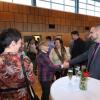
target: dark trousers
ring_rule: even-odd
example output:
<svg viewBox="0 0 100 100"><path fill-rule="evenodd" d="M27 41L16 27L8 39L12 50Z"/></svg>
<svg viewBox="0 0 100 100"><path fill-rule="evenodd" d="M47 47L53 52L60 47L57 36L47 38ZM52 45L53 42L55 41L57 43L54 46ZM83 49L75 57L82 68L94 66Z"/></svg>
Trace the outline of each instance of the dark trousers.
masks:
<svg viewBox="0 0 100 100"><path fill-rule="evenodd" d="M40 82L42 90L42 93L41 100L49 100L50 88L51 84L52 83L47 81L45 82Z"/></svg>

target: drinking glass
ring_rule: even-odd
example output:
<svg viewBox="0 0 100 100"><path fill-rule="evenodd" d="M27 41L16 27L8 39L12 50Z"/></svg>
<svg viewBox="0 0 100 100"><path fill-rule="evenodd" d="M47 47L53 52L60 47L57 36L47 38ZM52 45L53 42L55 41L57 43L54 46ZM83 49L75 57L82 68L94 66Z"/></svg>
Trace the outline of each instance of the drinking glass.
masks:
<svg viewBox="0 0 100 100"><path fill-rule="evenodd" d="M78 66L76 66L75 69L75 73L74 86L76 91L80 90L79 89L79 84L80 80L79 82L80 79L79 75L80 71L80 67Z"/></svg>
<svg viewBox="0 0 100 100"><path fill-rule="evenodd" d="M73 87L72 78L73 74L73 70L71 69L69 69L67 74L69 79L68 84L69 88L72 89Z"/></svg>
<svg viewBox="0 0 100 100"><path fill-rule="evenodd" d="M79 78L81 75L81 71L79 71L78 74Z"/></svg>
<svg viewBox="0 0 100 100"><path fill-rule="evenodd" d="M73 70L69 69L68 71L68 75L70 81L71 80L73 75Z"/></svg>
<svg viewBox="0 0 100 100"><path fill-rule="evenodd" d="M78 74L80 70L80 67L78 65L75 69L75 74L77 79Z"/></svg>

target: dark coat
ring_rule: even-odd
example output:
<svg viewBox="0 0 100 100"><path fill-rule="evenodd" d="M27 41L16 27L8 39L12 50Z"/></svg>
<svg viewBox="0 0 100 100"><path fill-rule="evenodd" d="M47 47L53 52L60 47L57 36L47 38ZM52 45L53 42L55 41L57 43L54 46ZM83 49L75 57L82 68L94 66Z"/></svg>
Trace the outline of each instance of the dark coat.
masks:
<svg viewBox="0 0 100 100"><path fill-rule="evenodd" d="M74 58L78 56L86 51L86 48L85 41L84 41L80 38L76 39L78 40L74 40L73 45L71 52L71 58Z"/></svg>

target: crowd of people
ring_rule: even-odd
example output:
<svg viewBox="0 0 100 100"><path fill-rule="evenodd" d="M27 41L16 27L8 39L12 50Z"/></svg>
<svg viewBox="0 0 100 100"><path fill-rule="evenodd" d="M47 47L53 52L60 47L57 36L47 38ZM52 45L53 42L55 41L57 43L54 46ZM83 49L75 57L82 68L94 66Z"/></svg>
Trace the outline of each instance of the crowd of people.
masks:
<svg viewBox="0 0 100 100"><path fill-rule="evenodd" d="M35 79L34 70L38 70L35 73L38 77L42 90L42 93L41 100L49 100L50 88L52 83L57 79L63 76L67 76L67 69L71 67L72 68L74 73L74 67L78 65L81 68L82 65L86 65L89 72L89 76L96 79L100 80L100 66L99 68L100 62L99 60L100 56L100 25L98 25L96 26L91 27L90 31L88 31L88 35L86 34L85 40L81 39L78 31L72 31L71 34L71 39L70 44L67 48L64 44L62 39L60 38L56 38L52 41L51 36L47 36L45 40L42 40L36 41L34 37L30 40L25 43L22 37L20 32L18 30L11 28L3 30L0 34L0 100L30 100L29 96L25 82L25 78L23 72L21 55L23 58L24 65L28 80L29 80L30 84L33 84Z"/></svg>

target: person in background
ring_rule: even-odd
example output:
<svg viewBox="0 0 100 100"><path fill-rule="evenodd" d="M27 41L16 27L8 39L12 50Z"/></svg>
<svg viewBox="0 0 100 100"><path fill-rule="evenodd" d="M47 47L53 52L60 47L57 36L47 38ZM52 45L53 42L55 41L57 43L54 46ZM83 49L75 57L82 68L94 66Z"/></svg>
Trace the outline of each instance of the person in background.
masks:
<svg viewBox="0 0 100 100"><path fill-rule="evenodd" d="M70 54L72 52L73 44L74 44L74 40L72 38L69 42Z"/></svg>
<svg viewBox="0 0 100 100"><path fill-rule="evenodd" d="M3 30L0 35L0 100L29 100L29 97L25 83L25 81L22 68L21 64L20 53L19 55L19 50L21 46L22 40L21 33L17 30L12 28L8 28L8 29ZM26 56L25 55L23 60L24 62L24 66L27 73L27 76L30 82L31 85L34 81L34 77L33 68L32 70L33 66L32 63L31 63L29 58Z"/></svg>
<svg viewBox="0 0 100 100"><path fill-rule="evenodd" d="M71 59L72 59L80 55L86 51L86 45L84 40L80 38L79 33L78 31L72 31L71 33L72 41L73 39L71 50L70 54L71 52ZM75 74L75 67L77 66L81 66L87 63L85 62L87 61L82 61L84 62L78 63L76 64L72 66L73 65L71 65L73 68L73 74Z"/></svg>
<svg viewBox="0 0 100 100"><path fill-rule="evenodd" d="M51 36L47 36L46 39L48 42L49 48L48 52L50 53L51 49L54 48L54 42L51 38Z"/></svg>
<svg viewBox="0 0 100 100"><path fill-rule="evenodd" d="M61 66L61 64L55 65L52 63L49 57L48 53L49 47L48 46L48 42L46 41L41 41L39 45L40 52L39 53L36 58L37 59L38 73L38 79L39 79L42 90L42 95L41 100L49 100L50 88L52 82L54 78L54 74L56 70L61 70L62 68L66 68L66 62L65 60Z"/></svg>
<svg viewBox="0 0 100 100"><path fill-rule="evenodd" d="M72 31L71 34L73 41L73 43L71 53L71 59L72 59L78 56L87 50L86 49L85 47L87 47L85 45L85 41L82 40L79 36L79 32L77 31Z"/></svg>
<svg viewBox="0 0 100 100"><path fill-rule="evenodd" d="M91 27L90 31L90 35L89 36L95 43L90 47L88 51L87 51L81 55L71 60L67 63L67 67L71 65L69 64L75 64L83 61L88 60L87 69L88 67L89 75L90 77L100 80L100 25L97 25L94 27L95 26Z"/></svg>
<svg viewBox="0 0 100 100"><path fill-rule="evenodd" d="M50 59L52 62L52 63L56 65L61 64L66 60L67 61L69 61L71 57L69 50L69 48L64 46L63 43L62 39L58 38L56 38L54 42L55 46L55 47L51 49L51 51L49 55ZM61 77L62 76L68 75L67 74L67 70L62 70L61 72L57 71L56 72L55 74L56 78L57 79Z"/></svg>
<svg viewBox="0 0 100 100"><path fill-rule="evenodd" d="M33 36L32 41L31 39L28 49L29 47L29 51L27 52L29 52L29 56L31 60L31 61L35 61L34 60L36 57L37 51L35 43L35 38Z"/></svg>

